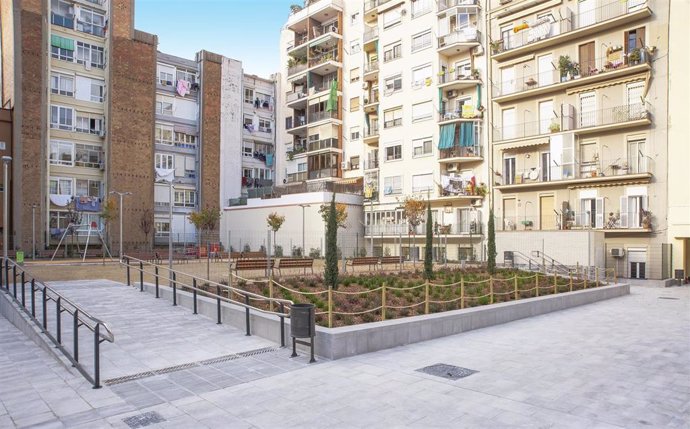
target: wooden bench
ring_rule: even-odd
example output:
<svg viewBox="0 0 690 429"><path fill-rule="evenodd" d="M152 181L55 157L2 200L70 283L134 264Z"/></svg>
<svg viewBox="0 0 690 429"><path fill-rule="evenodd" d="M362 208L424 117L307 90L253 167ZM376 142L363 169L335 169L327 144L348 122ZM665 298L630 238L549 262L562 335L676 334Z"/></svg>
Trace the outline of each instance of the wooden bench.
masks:
<svg viewBox="0 0 690 429"><path fill-rule="evenodd" d="M353 258L347 261L346 262L346 266L348 265L353 267L353 272L355 266L363 266L368 265L370 270L372 266L377 267L379 263L379 257L356 257L358 258Z"/></svg>
<svg viewBox="0 0 690 429"><path fill-rule="evenodd" d="M279 275L282 275L281 269L296 268L303 268L306 273L306 268L310 269L313 275L313 268L314 258L280 258L278 261L277 268Z"/></svg>
<svg viewBox="0 0 690 429"><path fill-rule="evenodd" d="M269 267L273 269L274 263L273 259L270 262L270 266L268 259L239 259L235 261L233 268L236 274L240 271L255 270L267 270Z"/></svg>
<svg viewBox="0 0 690 429"><path fill-rule="evenodd" d="M385 256L380 258L380 264L381 266L386 265L390 265L392 264L398 266L399 264L401 269L402 267L401 261L399 256Z"/></svg>
<svg viewBox="0 0 690 429"><path fill-rule="evenodd" d="M257 251L255 252L230 252L230 259L236 260L241 259L255 259L266 258L266 256L265 252Z"/></svg>

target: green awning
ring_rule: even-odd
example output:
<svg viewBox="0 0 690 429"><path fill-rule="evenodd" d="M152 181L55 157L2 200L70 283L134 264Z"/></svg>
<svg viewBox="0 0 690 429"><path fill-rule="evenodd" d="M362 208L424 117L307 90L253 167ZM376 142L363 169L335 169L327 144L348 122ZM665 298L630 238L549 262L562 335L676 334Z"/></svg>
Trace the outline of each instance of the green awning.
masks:
<svg viewBox="0 0 690 429"><path fill-rule="evenodd" d="M74 40L66 38L56 35L51 35L51 45L57 47L67 50L74 51Z"/></svg>
<svg viewBox="0 0 690 429"><path fill-rule="evenodd" d="M455 124L441 125L440 136L438 149L449 149L454 146L455 134Z"/></svg>
<svg viewBox="0 0 690 429"><path fill-rule="evenodd" d="M475 146L474 133L474 124L471 122L465 122L460 125L460 139L459 145L463 147L470 147Z"/></svg>
<svg viewBox="0 0 690 429"><path fill-rule="evenodd" d="M338 83L337 80L333 80L331 84L330 92L326 107L326 111L332 112L337 111L337 101L338 97L337 92L337 87Z"/></svg>

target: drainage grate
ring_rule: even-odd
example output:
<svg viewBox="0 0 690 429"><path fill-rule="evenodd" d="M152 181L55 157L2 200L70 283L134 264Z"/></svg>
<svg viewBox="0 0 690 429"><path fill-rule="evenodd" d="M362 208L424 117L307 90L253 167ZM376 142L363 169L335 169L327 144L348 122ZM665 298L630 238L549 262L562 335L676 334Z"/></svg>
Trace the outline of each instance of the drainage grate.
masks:
<svg viewBox="0 0 690 429"><path fill-rule="evenodd" d="M123 419L123 422L133 429L138 428L144 427L155 424L167 421L159 414L157 412L151 411L139 415L133 416Z"/></svg>
<svg viewBox="0 0 690 429"><path fill-rule="evenodd" d="M151 371L148 371L106 380L102 381L104 385L109 386L150 377L179 371L195 367L205 366L245 358L278 351L280 348L272 347L262 348L223 356L206 360L178 365Z"/></svg>
<svg viewBox="0 0 690 429"><path fill-rule="evenodd" d="M679 298L673 297L660 296L661 297L657 297L660 299L673 300L679 300Z"/></svg>
<svg viewBox="0 0 690 429"><path fill-rule="evenodd" d="M466 377L475 373L478 371L447 364L439 363L433 365L418 369L416 371L452 380L455 380Z"/></svg>

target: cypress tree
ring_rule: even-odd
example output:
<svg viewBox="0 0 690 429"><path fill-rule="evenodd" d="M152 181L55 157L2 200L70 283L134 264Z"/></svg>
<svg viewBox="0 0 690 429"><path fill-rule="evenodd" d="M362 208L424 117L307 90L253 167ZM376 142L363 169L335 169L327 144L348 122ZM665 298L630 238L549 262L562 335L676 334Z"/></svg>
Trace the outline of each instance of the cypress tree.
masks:
<svg viewBox="0 0 690 429"><path fill-rule="evenodd" d="M427 280L433 279L433 260L432 262L433 254L432 252L433 248L433 236L432 215L430 206L430 202L427 202L427 211L426 234L425 248L424 265L424 275Z"/></svg>
<svg viewBox="0 0 690 429"><path fill-rule="evenodd" d="M487 249L488 253L487 266L488 272L493 275L496 270L496 247L495 236L494 215L492 207L489 214L488 227L488 240Z"/></svg>
<svg viewBox="0 0 690 429"><path fill-rule="evenodd" d="M325 272L324 279L327 286L337 290L338 283L338 268L337 245L337 229L338 229L335 199L335 193L333 193L326 224L326 233Z"/></svg>

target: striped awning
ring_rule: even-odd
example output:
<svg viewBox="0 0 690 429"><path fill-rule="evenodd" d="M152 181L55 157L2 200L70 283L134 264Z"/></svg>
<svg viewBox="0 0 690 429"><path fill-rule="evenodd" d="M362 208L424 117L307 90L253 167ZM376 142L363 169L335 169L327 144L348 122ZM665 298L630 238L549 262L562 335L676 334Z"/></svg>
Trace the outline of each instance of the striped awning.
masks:
<svg viewBox="0 0 690 429"><path fill-rule="evenodd" d="M347 185L352 184L363 183L363 178L361 177L354 177L356 178L343 179L336 182L334 182L340 185Z"/></svg>
<svg viewBox="0 0 690 429"><path fill-rule="evenodd" d="M573 88L566 91L568 95L591 91L597 89L619 85L632 82L641 81L648 81L648 73L641 73L631 76L625 77L620 79L608 80L604 81L594 84L586 86Z"/></svg>
<svg viewBox="0 0 690 429"><path fill-rule="evenodd" d="M625 179L612 181L596 183L584 183L568 186L568 189L575 189L596 188L613 187L633 185L644 184L650 183L650 178L642 178L644 179L626 180Z"/></svg>
<svg viewBox="0 0 690 429"><path fill-rule="evenodd" d="M537 139L520 141L510 144L502 145L498 148L501 150L508 150L520 148L533 147L546 145L550 145L550 141L548 137L544 138L543 137Z"/></svg>

